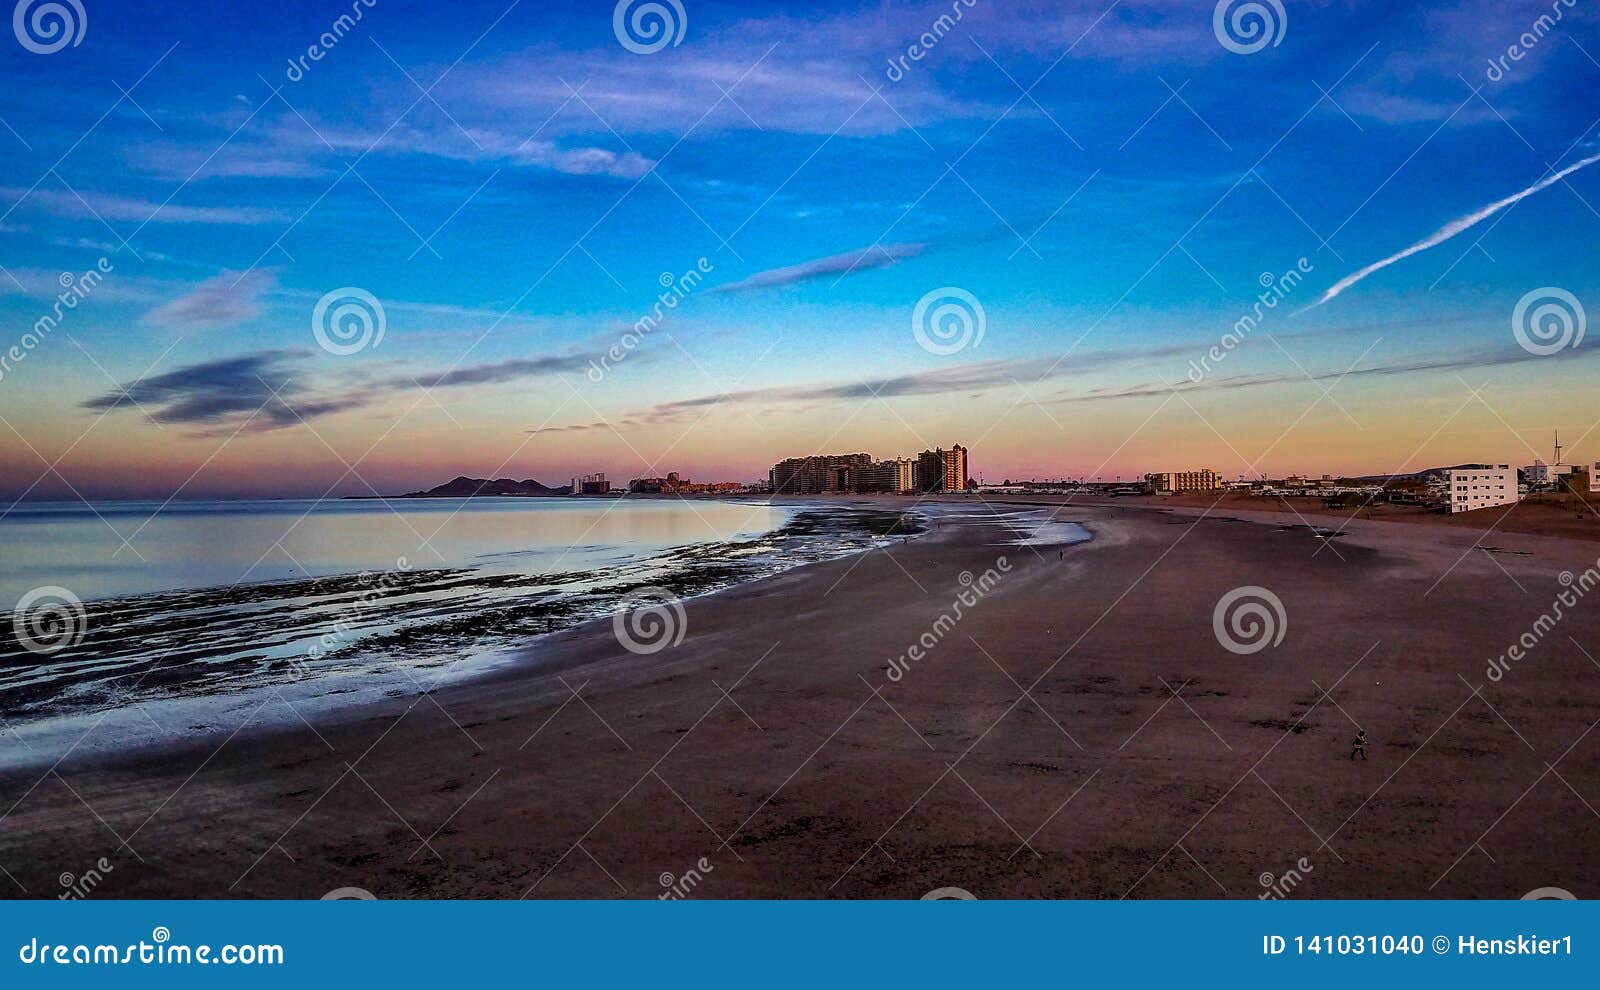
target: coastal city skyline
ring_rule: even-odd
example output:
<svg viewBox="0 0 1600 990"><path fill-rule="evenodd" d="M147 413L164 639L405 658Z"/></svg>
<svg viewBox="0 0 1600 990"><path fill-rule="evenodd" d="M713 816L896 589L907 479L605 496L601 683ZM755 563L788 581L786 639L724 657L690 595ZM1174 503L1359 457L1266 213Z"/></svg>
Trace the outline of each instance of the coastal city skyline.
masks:
<svg viewBox="0 0 1600 990"><path fill-rule="evenodd" d="M470 978L526 971L526 931L556 930L565 967L611 985L616 929L572 936L616 900L703 902L666 911L733 920L736 951L653 982L703 985L727 978L806 985L850 962L863 982L1019 982L1077 958L1138 986L1210 972L1332 986L1358 955L1364 976L1580 970L1600 877L1600 369L1589 316L1600 312L1600 0L455 0L283 0L267 4L10 0L12 33L0 41L0 450L0 900L18 970L226 965ZM886 948L892 926L970 940L984 918L1026 935L921 966ZM668 923L622 934L658 971L688 943ZM796 931L838 950L792 965ZM473 948L441 956L424 930Z"/></svg>
<svg viewBox="0 0 1600 990"><path fill-rule="evenodd" d="M0 498L362 495L411 489L454 476L647 476L670 464L698 478L755 479L781 450L926 450L938 436L967 436L991 478L1136 474L1182 462L1242 474L1385 474L1487 459L1529 463L1557 423L1574 423L1573 449L1598 446L1581 426L1600 418L1585 322L1598 283L1584 246L1599 219L1595 127L1571 80L1600 76L1585 42L1596 14L1579 4L1508 58L1531 17L1483 0L1443 9L1298 7L1266 46L1218 35L1210 8L1151 0L1113 4L1024 4L1037 18L966 4L860 6L807 17L782 5L696 6L681 43L643 53L618 41L609 12L565 3L459 17L406 2L364 7L334 31L318 7L233 13L236 45L221 56L200 13L155 28L132 11L95 11L93 73L76 45L44 57L7 45L0 184L0 313L12 330L0 349ZM46 109L24 93L61 93Z"/></svg>

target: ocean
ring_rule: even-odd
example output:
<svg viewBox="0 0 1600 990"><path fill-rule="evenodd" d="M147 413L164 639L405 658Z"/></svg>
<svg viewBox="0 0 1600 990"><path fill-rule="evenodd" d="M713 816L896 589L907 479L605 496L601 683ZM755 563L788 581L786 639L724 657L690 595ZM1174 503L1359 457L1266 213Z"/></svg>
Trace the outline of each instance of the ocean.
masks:
<svg viewBox="0 0 1600 990"><path fill-rule="evenodd" d="M8 628L0 628L0 737L9 741L0 763L49 759L93 733L92 745L121 747L161 741L164 736L233 730L243 718L279 720L380 697L414 694L504 660L508 650L542 634L626 609L643 592L687 598L922 531L921 515L893 507L721 501L477 498L473 499L32 503L16 505L0 520L0 600L14 612Z"/></svg>

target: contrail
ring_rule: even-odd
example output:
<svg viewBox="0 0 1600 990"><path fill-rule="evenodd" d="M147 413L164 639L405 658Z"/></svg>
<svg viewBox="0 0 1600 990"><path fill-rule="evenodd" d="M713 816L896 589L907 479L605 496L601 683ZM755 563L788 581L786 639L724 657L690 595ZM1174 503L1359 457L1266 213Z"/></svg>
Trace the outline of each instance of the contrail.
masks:
<svg viewBox="0 0 1600 990"><path fill-rule="evenodd" d="M1565 178L1569 175L1600 160L1600 153L1583 159L1518 192L1449 222L1428 237L1386 258L1362 268L1332 285L1320 298L1300 312L1318 307L1369 276L1406 258L1434 247L1458 235L1501 211Z"/></svg>

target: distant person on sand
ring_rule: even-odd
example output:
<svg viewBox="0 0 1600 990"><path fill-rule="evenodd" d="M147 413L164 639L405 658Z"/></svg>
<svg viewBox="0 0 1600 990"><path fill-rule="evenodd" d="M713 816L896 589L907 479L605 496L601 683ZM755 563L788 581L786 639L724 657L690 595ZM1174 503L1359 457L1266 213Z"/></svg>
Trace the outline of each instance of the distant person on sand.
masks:
<svg viewBox="0 0 1600 990"><path fill-rule="evenodd" d="M1357 734L1352 744L1353 747L1350 756L1350 760L1354 761L1358 753L1363 761L1367 761L1367 742L1365 730L1358 730Z"/></svg>

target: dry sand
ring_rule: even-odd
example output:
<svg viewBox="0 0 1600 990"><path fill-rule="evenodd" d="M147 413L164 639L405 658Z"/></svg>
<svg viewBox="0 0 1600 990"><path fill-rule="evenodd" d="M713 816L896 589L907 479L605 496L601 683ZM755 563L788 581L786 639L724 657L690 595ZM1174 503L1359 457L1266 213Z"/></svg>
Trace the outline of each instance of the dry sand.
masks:
<svg viewBox="0 0 1600 990"><path fill-rule="evenodd" d="M655 897L693 868L701 875L692 897L914 897L951 885L984 897L1258 897L1264 875L1301 874L1291 897L1515 897L1540 886L1600 895L1600 587L1496 683L1485 668L1552 607L1561 574L1595 566L1596 544L1563 538L1352 520L1341 537L1325 541L1289 517L1130 502L1062 510L1096 537L1064 551L1008 546L980 503L944 508L938 529L907 544L802 569L688 603L683 643L649 657L625 652L605 621L531 643L522 660L468 682L285 730L246 726L226 743L10 775L0 783L0 861L11 896L55 897L60 873L81 874L103 856L114 867L94 896L312 898L351 885L384 897ZM1281 644L1246 656L1224 650L1213 630L1213 606L1238 585L1266 586L1282 600L1287 619ZM981 574L1003 554L1013 569L957 622L930 633L962 589L961 573ZM939 641L896 682L885 668L927 633ZM1370 737L1368 762L1347 759L1357 723Z"/></svg>
<svg viewBox="0 0 1600 990"><path fill-rule="evenodd" d="M1449 515L1436 512L1431 507L1364 500L1348 508L1327 508L1325 497L1254 496L1235 492L1226 493L1219 502L1214 493L1195 492L1178 495L1133 499L1142 502L1153 502L1170 507L1208 508L1216 503L1216 511L1231 514L1239 511L1284 513L1320 523L1332 518L1335 529L1342 519L1353 518L1446 527L1475 532L1512 532L1600 541L1600 500L1593 496L1539 494L1512 505ZM1102 504L1106 499L1090 500Z"/></svg>

